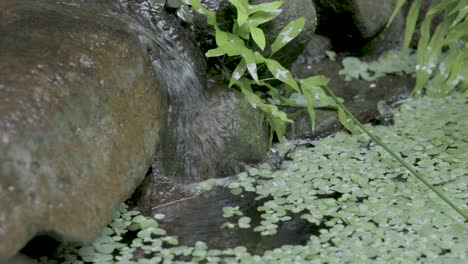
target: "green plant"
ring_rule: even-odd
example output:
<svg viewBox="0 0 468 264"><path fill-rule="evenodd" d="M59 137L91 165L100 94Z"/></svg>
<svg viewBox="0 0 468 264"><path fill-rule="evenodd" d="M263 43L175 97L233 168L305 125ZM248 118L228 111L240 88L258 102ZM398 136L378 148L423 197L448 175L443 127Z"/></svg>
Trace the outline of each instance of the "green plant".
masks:
<svg viewBox="0 0 468 264"><path fill-rule="evenodd" d="M345 80L357 79L361 79L369 81L373 81L385 75L392 74L411 75L415 73L415 56L408 54L403 55L399 52L392 50L382 55L378 60L367 63L362 61L356 57L345 57L342 61L343 69L339 73L345 76Z"/></svg>
<svg viewBox="0 0 468 264"><path fill-rule="evenodd" d="M240 174L238 183L232 181L228 188L254 192L261 205L258 209L261 213L262 222L252 221L243 215L238 206L223 207L223 216L234 219L233 223L227 222L221 227L232 228L249 228L250 224L263 236L274 235L282 224L293 219L288 214L294 213L317 228L310 231L310 238L302 245L284 245L257 255L251 254L242 246L220 250L211 248L203 242L197 242L192 245L179 245L177 237L169 236L160 224L165 215L157 214L152 217L146 217L122 204L109 225L96 240L88 244L62 244L52 259L41 258L39 263L86 263L246 263L366 263L370 262L389 263L463 263L468 253L468 234L467 223L444 203L434 197L424 185L410 176L410 172L401 168L399 162L391 159L386 151L378 146L367 148L361 146L370 140L365 134L353 135L341 132L334 136L312 142L314 147L299 147L289 153L284 169L272 170L265 164ZM464 140L467 136L468 126L467 101L450 98L435 99L427 97L405 102L399 109L394 111L395 125L391 127L365 125L366 129L380 135L385 143L392 144L394 149L408 157L410 163L417 164L418 170L424 171L428 180L444 189L450 198L467 208L466 180L468 144Z"/></svg>
<svg viewBox="0 0 468 264"><path fill-rule="evenodd" d="M234 70L224 67L230 76L229 87L236 87L242 92L253 107L262 111L268 120L272 133L275 133L281 142L286 129L286 123L291 122L286 113L278 109L278 105L301 106L292 97L299 95L305 99L307 109L311 119L311 126L315 128L315 115L314 108L318 106L325 106L338 109L339 119L346 128L352 132L356 131L354 125L339 106L327 95L323 89L329 82L328 78L320 75L304 79L297 79L293 77L289 70L284 67L277 61L272 59L273 55L301 33L306 20L302 17L292 21L284 27L270 46L271 51L266 58L260 51L264 51L267 45L264 32L259 26L275 18L280 14L283 1L278 1L254 5L249 4L249 0L228 0L236 9L237 14L231 32L224 31L218 25L215 13L204 7L199 0L184 0L184 4L191 5L195 12L206 15L208 24L214 28L217 48L209 50L206 54L207 57L217 57L221 56L228 57L230 62L234 62L236 66ZM285 84L285 89L281 90L273 85L279 81ZM266 69L273 77L259 78L264 75L262 69ZM249 46L251 42L255 43L256 48Z"/></svg>
<svg viewBox="0 0 468 264"><path fill-rule="evenodd" d="M197 12L206 16L208 24L214 27L217 47L207 52L206 57L228 56L238 60L237 66L231 75L229 86L237 86L254 108L258 108L264 113L268 120L272 131L276 133L281 142L286 128L286 122L292 122L284 112L280 111L276 105L267 103L251 88L255 86L261 86L269 89L269 94L272 98L289 105L296 104L287 97L294 91L304 96L311 121L311 126L315 128L315 113L314 108L318 102L337 109L339 118L344 127L354 134L358 134L358 127L372 138L405 167L411 171L413 175L433 191L466 219L468 219L468 215L450 201L443 193L424 180L422 176L372 133L363 126L346 108L327 86L329 79L320 75L302 79L297 79L277 61L271 58L275 53L296 37L302 31L305 21L302 17L294 20L284 27L271 45L271 52L267 59L259 51L253 51L247 44L251 37L260 50L264 50L266 45L264 33L258 26L275 18L280 13L279 8L283 2L279 1L254 5L250 5L248 0L228 0L237 9L237 17L234 21L232 32L226 32L219 28L216 18L216 14L203 6L199 0L183 0L185 4L189 4ZM260 79L256 69L265 65L273 76L272 78ZM286 85L285 93L281 94L279 89L267 82L271 80L277 80L282 82ZM249 72L250 77L245 73Z"/></svg>
<svg viewBox="0 0 468 264"><path fill-rule="evenodd" d="M431 4L420 27L420 36L416 52L416 84L413 92L415 96L419 96L425 91L428 95L435 96L446 96L456 88L460 86L463 97L468 97L468 21L467 17L468 13L468 0L437 0ZM408 53L410 43L415 30L421 7L422 0L415 0L412 4L407 17L402 51L403 55ZM393 20L407 0L398 0L396 4L394 12L388 24ZM432 33L431 28L434 23L435 18L439 16L443 18L439 21Z"/></svg>

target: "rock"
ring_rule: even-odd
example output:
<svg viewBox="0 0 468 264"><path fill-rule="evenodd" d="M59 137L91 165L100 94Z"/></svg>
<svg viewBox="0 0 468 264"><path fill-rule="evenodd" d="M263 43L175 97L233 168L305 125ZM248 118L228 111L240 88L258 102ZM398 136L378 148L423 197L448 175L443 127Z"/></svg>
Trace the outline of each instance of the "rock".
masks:
<svg viewBox="0 0 468 264"><path fill-rule="evenodd" d="M289 22L297 18L302 17L306 17L306 23L304 29L301 34L273 56L273 58L279 61L284 66L288 68L305 47L314 31L317 24L317 19L315 9L311 0L295 0L293 1L285 1L281 7L282 13L277 17L264 25L260 26L264 31L267 42L267 48L264 54L269 55L268 44L272 44L279 33ZM231 31L232 27L232 21L235 17L235 11L233 11L229 1L225 0L218 1L206 0L201 0L202 4L217 13L217 20L223 30ZM195 13L194 25L195 23L195 37L201 48L205 52L210 49L215 47L212 28L207 25L205 17ZM258 4L272 1L268 0L253 0L251 4Z"/></svg>
<svg viewBox="0 0 468 264"><path fill-rule="evenodd" d="M395 6L396 0L353 0L355 23L363 38L370 38L376 36L386 25L390 18Z"/></svg>
<svg viewBox="0 0 468 264"><path fill-rule="evenodd" d="M153 215L153 208L189 197L193 196L192 192L187 189L185 184L194 183L194 178L166 177L171 172L176 172L180 174L195 161L198 180L234 175L242 170L243 163L251 164L263 161L267 156L270 144L267 124L258 110L253 109L244 96L237 91L231 90L219 80L210 79L208 83L209 101L209 106L196 122L209 125L214 129L206 133L215 133L215 135L204 134L206 138L214 139L215 145L212 140L206 143L210 144L210 152L204 152L203 156L190 162L176 157L177 152L170 152L160 153L153 163L151 173L147 175L144 181L138 188L127 203L147 215ZM167 157L174 157L173 160Z"/></svg>
<svg viewBox="0 0 468 264"><path fill-rule="evenodd" d="M282 11L278 17L260 27L265 31L267 43L272 44L282 29L291 21L300 17L304 17L306 19L306 23L302 32L293 40L273 56L274 59L278 61L288 69L301 53L309 42L314 32L317 25L317 19L315 7L311 0L295 0L293 1L284 1L284 3L281 7ZM269 0L255 0L251 2L256 4L268 2L272 2ZM270 51L267 47L265 55L269 55Z"/></svg>
<svg viewBox="0 0 468 264"><path fill-rule="evenodd" d="M340 51L344 51L359 52L362 47L366 44L368 40L378 35L385 27L393 11L395 4L395 0L348 0L344 1L332 0L313 0L316 6L318 19L317 33L331 38L335 50Z"/></svg>
<svg viewBox="0 0 468 264"><path fill-rule="evenodd" d="M162 175L171 178L177 178L180 183L190 183L215 177L227 176L233 173L239 162L258 162L265 158L268 151L269 140L266 123L261 123L261 113L253 109L242 94L232 91L220 80L210 79L205 97L193 101L187 100L184 106L177 104L172 110L180 113L169 118L183 120L183 128L174 121L169 130L163 129L161 149L159 158ZM196 112L193 116L190 112ZM175 144L179 148L174 148Z"/></svg>
<svg viewBox="0 0 468 264"><path fill-rule="evenodd" d="M113 209L130 195L142 179L154 155L159 138L164 100L146 48L151 41L138 22L124 14L118 14L120 8L109 1L102 1L102 5L84 1L26 1L4 0L0 5L0 152L0 262L13 255L36 234L45 233L67 241L88 241L98 234L111 218Z"/></svg>
<svg viewBox="0 0 468 264"><path fill-rule="evenodd" d="M52 236L60 240L83 242L91 240L111 218L113 209L121 202L128 198L142 180L157 151L158 171L177 182L190 182L233 173L240 162L255 162L265 158L269 145L266 125L261 122L261 114L255 111L239 93L228 91L222 82L212 82L206 90L206 61L203 55L190 40L176 18L163 12L155 15L147 1L116 2L108 0L97 3L93 1L24 1L20 3L10 0L2 3L1 13L0 68L0 187L0 260L9 258L37 234Z"/></svg>
<svg viewBox="0 0 468 264"><path fill-rule="evenodd" d="M376 59L382 54L386 51L393 49L399 49L403 41L403 34L405 26L405 19L401 13L396 16L391 24L381 32L374 37L368 41L362 49L362 53L366 55L367 59Z"/></svg>
<svg viewBox="0 0 468 264"><path fill-rule="evenodd" d="M304 50L297 58L292 65L291 72L298 72L301 67L307 67L318 63L326 57L326 51L332 49L330 40L326 37L319 35L313 34L309 42Z"/></svg>

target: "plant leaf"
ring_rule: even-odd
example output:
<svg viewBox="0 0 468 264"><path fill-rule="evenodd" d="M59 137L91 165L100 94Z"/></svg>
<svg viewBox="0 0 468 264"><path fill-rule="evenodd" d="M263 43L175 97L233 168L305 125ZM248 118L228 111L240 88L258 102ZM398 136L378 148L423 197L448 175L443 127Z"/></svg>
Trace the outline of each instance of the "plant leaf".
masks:
<svg viewBox="0 0 468 264"><path fill-rule="evenodd" d="M231 86L236 83L234 82L241 79L247 69L246 62L244 58L243 58L236 67L232 74L231 79L229 85L229 87L233 87Z"/></svg>
<svg viewBox="0 0 468 264"><path fill-rule="evenodd" d="M182 2L188 5L191 5L194 11L200 14L202 14L206 15L207 19L207 23L212 26L217 26L216 15L216 13L210 10L209 10L202 5L199 0L182 0Z"/></svg>
<svg viewBox="0 0 468 264"><path fill-rule="evenodd" d="M222 49L223 48L218 47L217 48L208 50L205 55L207 56L205 57L216 57L221 56L227 53Z"/></svg>
<svg viewBox="0 0 468 264"><path fill-rule="evenodd" d="M329 84L330 79L322 75L315 75L317 76L309 77L310 78L300 80L300 81L302 85L311 86L325 86Z"/></svg>
<svg viewBox="0 0 468 264"><path fill-rule="evenodd" d="M299 92L300 92L299 85L298 87L297 83L292 76L292 74L278 62L276 60L266 59L265 60L266 64L269 71L273 74L274 78L278 79L279 80L293 88L295 90Z"/></svg>
<svg viewBox="0 0 468 264"><path fill-rule="evenodd" d="M248 1L246 0L229 0L230 3L235 6L237 13L237 22L240 28L241 27L242 27L245 22L246 22L249 16L248 7Z"/></svg>
<svg viewBox="0 0 468 264"><path fill-rule="evenodd" d="M401 9L401 7L408 1L406 0L397 0L395 7L391 16L388 22L387 23L386 27L389 27L391 23L392 23L394 19Z"/></svg>
<svg viewBox="0 0 468 264"><path fill-rule="evenodd" d="M358 129L357 129L355 124L351 118L347 116L347 115L344 110L340 107L338 109L338 116L341 124L349 131L353 134L358 134Z"/></svg>
<svg viewBox="0 0 468 264"><path fill-rule="evenodd" d="M218 27L215 27L215 37L217 45L223 50L225 51L228 56L234 56L241 55L244 51L246 49L244 41L239 37L234 34L220 30Z"/></svg>
<svg viewBox="0 0 468 264"><path fill-rule="evenodd" d="M413 35L416 25L417 20L419 16L420 6L421 8L421 1L423 0L415 0L411 6L406 20L406 24L404 36L404 40L402 52L405 53L403 54L407 53L411 39Z"/></svg>
<svg viewBox="0 0 468 264"><path fill-rule="evenodd" d="M282 29L278 36L275 40L271 46L272 54L271 52L272 55L282 48L300 34L300 33L303 29L305 24L305 19L303 16L292 21ZM419 1L421 0L416 0Z"/></svg>
<svg viewBox="0 0 468 264"><path fill-rule="evenodd" d="M250 15L260 11L263 12L271 12L275 10L276 10L283 5L283 1L277 1L273 2L269 2L256 5L249 5L248 10L248 11Z"/></svg>
<svg viewBox="0 0 468 264"><path fill-rule="evenodd" d="M249 25L245 24L241 27L239 27L237 23L234 23L233 26L233 33L246 40L249 40L250 36Z"/></svg>
<svg viewBox="0 0 468 264"><path fill-rule="evenodd" d="M257 68L256 62L255 61L255 57L253 53L250 49L244 49L242 56L245 61L247 69L252 77L255 81L258 81Z"/></svg>
<svg viewBox="0 0 468 264"><path fill-rule="evenodd" d="M281 10L274 10L270 12L258 12L254 14L249 17L248 22L251 26L256 27L269 21L277 17L281 12Z"/></svg>
<svg viewBox="0 0 468 264"><path fill-rule="evenodd" d="M315 106L314 92L313 91L310 86L302 86L302 91L307 103L307 109L309 114L311 125L311 127L314 131L315 127L315 122L316 117L314 108Z"/></svg>
<svg viewBox="0 0 468 264"><path fill-rule="evenodd" d="M265 36L263 30L257 27L254 27L249 25L250 31L252 38L257 45L261 50L264 50L266 43Z"/></svg>

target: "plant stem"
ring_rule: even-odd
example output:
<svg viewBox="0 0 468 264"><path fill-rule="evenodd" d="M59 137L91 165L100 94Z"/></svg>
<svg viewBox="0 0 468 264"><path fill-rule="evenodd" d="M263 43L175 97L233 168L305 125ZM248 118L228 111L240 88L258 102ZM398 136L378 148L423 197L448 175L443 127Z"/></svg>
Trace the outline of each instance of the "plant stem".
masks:
<svg viewBox="0 0 468 264"><path fill-rule="evenodd" d="M396 159L407 169L419 180L440 197L444 201L460 214L468 222L468 214L451 201L443 192L438 189L425 179L423 175L418 172L408 163L402 158L398 155L389 147L375 135L368 130L347 108L344 104L340 102L334 93L327 86L325 88L329 94L334 100L345 112L363 131L379 145L387 151L391 155Z"/></svg>

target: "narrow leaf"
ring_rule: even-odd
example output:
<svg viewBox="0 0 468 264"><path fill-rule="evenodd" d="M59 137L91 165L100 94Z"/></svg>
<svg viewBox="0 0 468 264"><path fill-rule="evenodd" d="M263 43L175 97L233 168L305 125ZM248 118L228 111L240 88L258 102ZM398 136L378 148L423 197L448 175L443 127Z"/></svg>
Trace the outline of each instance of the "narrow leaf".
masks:
<svg viewBox="0 0 468 264"><path fill-rule="evenodd" d="M406 0L397 0L395 7L391 16L388 22L387 23L386 27L389 27L391 23L392 23L394 19L401 9L401 7L408 1Z"/></svg>
<svg viewBox="0 0 468 264"><path fill-rule="evenodd" d="M240 55L242 54L244 49L246 49L244 41L239 37L234 34L220 30L218 27L215 27L215 35L216 43L219 47L225 51L228 56L235 56Z"/></svg>
<svg viewBox="0 0 468 264"><path fill-rule="evenodd" d="M240 80L240 79L244 74L247 69L246 63L245 59L242 59L236 67L232 74L229 86L230 87L236 82L234 81Z"/></svg>
<svg viewBox="0 0 468 264"><path fill-rule="evenodd" d="M210 10L209 10L202 5L199 0L182 0L182 2L188 5L191 5L194 11L200 14L202 14L206 15L207 19L207 23L212 26L216 26L217 25L216 18L216 13Z"/></svg>
<svg viewBox="0 0 468 264"><path fill-rule="evenodd" d="M274 78L278 79L279 80L293 88L295 90L299 92L300 92L300 90L296 82L292 76L292 74L278 62L276 60L266 59L265 60L266 64L269 71L273 74Z"/></svg>
<svg viewBox="0 0 468 264"><path fill-rule="evenodd" d="M248 1L242 0L229 0L230 3L235 6L237 13L237 22L240 28L246 22L249 16L248 9Z"/></svg>
<svg viewBox="0 0 468 264"><path fill-rule="evenodd" d="M309 77L310 78L300 80L300 81L302 85L311 86L325 86L329 84L330 79L322 75L315 75L317 76Z"/></svg>
<svg viewBox="0 0 468 264"><path fill-rule="evenodd" d="M351 117L348 117L348 116L344 110L340 107L338 109L338 116L341 124L349 131L353 134L358 134L358 130L356 127L356 126Z"/></svg>
<svg viewBox="0 0 468 264"><path fill-rule="evenodd" d="M218 47L219 48L212 49L207 51L205 55L207 56L205 57L216 57L221 56L225 54L225 52L222 48Z"/></svg>
<svg viewBox="0 0 468 264"><path fill-rule="evenodd" d="M252 51L248 49L245 49L242 55L243 59L245 60L247 69L252 77L255 81L258 81L257 68L256 62L255 61L255 57Z"/></svg>
<svg viewBox="0 0 468 264"><path fill-rule="evenodd" d="M409 12L407 17L405 30L404 37L403 49L402 50L403 54L406 54L408 50L416 25L417 20L419 16L420 6L421 8L421 1L423 0L414 0L413 4L412 4Z"/></svg>
<svg viewBox="0 0 468 264"><path fill-rule="evenodd" d="M305 19L303 16L292 21L282 29L278 36L275 40L271 46L272 51L272 55L282 48L296 37L297 37L302 30L303 30L305 23Z"/></svg>
<svg viewBox="0 0 468 264"><path fill-rule="evenodd" d="M248 22L251 26L256 27L269 21L277 17L281 12L281 10L274 10L270 12L258 12L254 14L249 17Z"/></svg>
<svg viewBox="0 0 468 264"><path fill-rule="evenodd" d="M314 107L315 107L315 103L314 94L311 88L307 86L303 86L302 88L304 97L305 97L307 104L307 108L310 119L312 131L313 130L315 129L315 125L316 117Z"/></svg>
<svg viewBox="0 0 468 264"><path fill-rule="evenodd" d="M261 11L264 12L270 12L274 10L276 10L283 5L283 1L277 1L273 2L269 2L256 5L249 5L248 9L248 13L251 14Z"/></svg>

